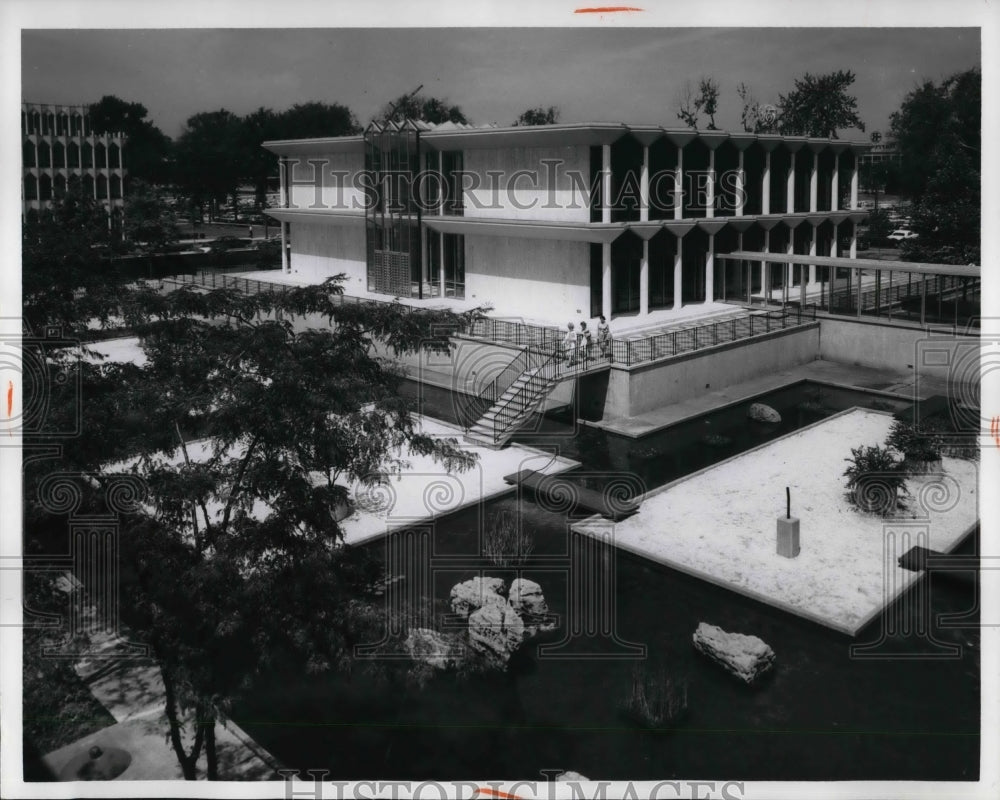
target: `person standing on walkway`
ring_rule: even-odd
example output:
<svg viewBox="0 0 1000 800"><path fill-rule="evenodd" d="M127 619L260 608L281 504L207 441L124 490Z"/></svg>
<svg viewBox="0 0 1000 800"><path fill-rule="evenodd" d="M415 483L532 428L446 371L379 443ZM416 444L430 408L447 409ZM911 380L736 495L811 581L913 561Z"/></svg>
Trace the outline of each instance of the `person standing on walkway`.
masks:
<svg viewBox="0 0 1000 800"><path fill-rule="evenodd" d="M592 332L588 329L586 321L581 321L580 326L579 353L579 358L585 365L590 356L592 343Z"/></svg>
<svg viewBox="0 0 1000 800"><path fill-rule="evenodd" d="M602 358L608 357L611 346L611 339L610 328L604 315L600 315L597 330L597 340Z"/></svg>
<svg viewBox="0 0 1000 800"><path fill-rule="evenodd" d="M572 365L575 359L577 346L577 335L575 331L574 323L569 322L567 328L567 332L562 342L562 347L565 364L568 366Z"/></svg>

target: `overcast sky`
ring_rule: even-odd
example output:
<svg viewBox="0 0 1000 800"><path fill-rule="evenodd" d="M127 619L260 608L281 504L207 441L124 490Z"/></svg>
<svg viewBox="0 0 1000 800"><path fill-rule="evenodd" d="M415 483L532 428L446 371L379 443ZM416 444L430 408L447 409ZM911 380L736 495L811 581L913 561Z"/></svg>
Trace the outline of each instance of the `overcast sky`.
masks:
<svg viewBox="0 0 1000 800"><path fill-rule="evenodd" d="M710 74L722 86L717 124L724 129L740 130L737 85L744 80L762 102L775 102L801 75L849 68L858 76L852 90L869 131L884 130L905 94L925 79L936 80L980 64L980 32L971 28L756 28L616 28L260 29L104 30L25 30L22 34L22 98L33 102L89 103L108 93L145 104L153 121L168 135L177 136L190 114L225 108L241 115L262 105L278 110L306 101L340 102L350 107L365 124L383 103L423 84L423 92L457 103L473 122L509 124L527 107L557 105L564 121L624 121L679 126L675 106L685 83ZM863 136L851 130L841 136Z"/></svg>

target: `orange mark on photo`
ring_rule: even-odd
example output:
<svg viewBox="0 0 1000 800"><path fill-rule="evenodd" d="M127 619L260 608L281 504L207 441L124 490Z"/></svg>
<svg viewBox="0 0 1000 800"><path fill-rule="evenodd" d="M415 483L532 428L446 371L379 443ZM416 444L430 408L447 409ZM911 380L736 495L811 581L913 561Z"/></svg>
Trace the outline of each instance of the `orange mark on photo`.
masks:
<svg viewBox="0 0 1000 800"><path fill-rule="evenodd" d="M481 794L504 799L505 800L522 800L517 795L506 793L501 791L484 788L477 788L477 797Z"/></svg>
<svg viewBox="0 0 1000 800"><path fill-rule="evenodd" d="M7 415L9 419L12 414L13 402L13 398L14 386L12 381L8 381L7 400Z"/></svg>
<svg viewBox="0 0 1000 800"><path fill-rule="evenodd" d="M645 10L641 8L625 6L613 6L611 7L604 7L582 8L577 9L573 12L577 14L586 13L599 13L632 12L640 12Z"/></svg>
<svg viewBox="0 0 1000 800"><path fill-rule="evenodd" d="M991 420L990 432L993 439L997 446L1000 447L1000 416L994 416Z"/></svg>

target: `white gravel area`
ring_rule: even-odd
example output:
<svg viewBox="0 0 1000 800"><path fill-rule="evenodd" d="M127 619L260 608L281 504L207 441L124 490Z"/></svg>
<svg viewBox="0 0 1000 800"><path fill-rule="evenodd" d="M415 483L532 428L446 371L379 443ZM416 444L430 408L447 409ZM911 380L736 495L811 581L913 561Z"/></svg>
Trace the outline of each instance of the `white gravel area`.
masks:
<svg viewBox="0 0 1000 800"><path fill-rule="evenodd" d="M889 519L857 511L845 500L845 471L852 446L882 444L892 424L891 415L854 408L647 494L638 514L614 525L614 542L622 548L853 635L921 574L899 568L895 560L915 544L948 553L976 523L978 512L977 463L944 457L940 470L908 479L907 486L912 496L904 511ZM793 559L776 553L776 519L785 514L785 486L791 488L792 516L800 519L801 553ZM612 523L597 517L575 524L574 531L606 532Z"/></svg>

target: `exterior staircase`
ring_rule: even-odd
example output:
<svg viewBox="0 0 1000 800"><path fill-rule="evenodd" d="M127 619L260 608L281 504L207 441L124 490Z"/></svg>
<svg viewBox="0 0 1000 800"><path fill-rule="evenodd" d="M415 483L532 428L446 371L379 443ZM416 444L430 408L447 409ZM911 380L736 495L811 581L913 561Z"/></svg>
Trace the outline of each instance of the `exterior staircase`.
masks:
<svg viewBox="0 0 1000 800"><path fill-rule="evenodd" d="M503 447L520 427L535 413L562 377L558 374L558 361L552 358L543 363L526 368L504 389L490 406L466 432L465 438L469 443L497 449Z"/></svg>

